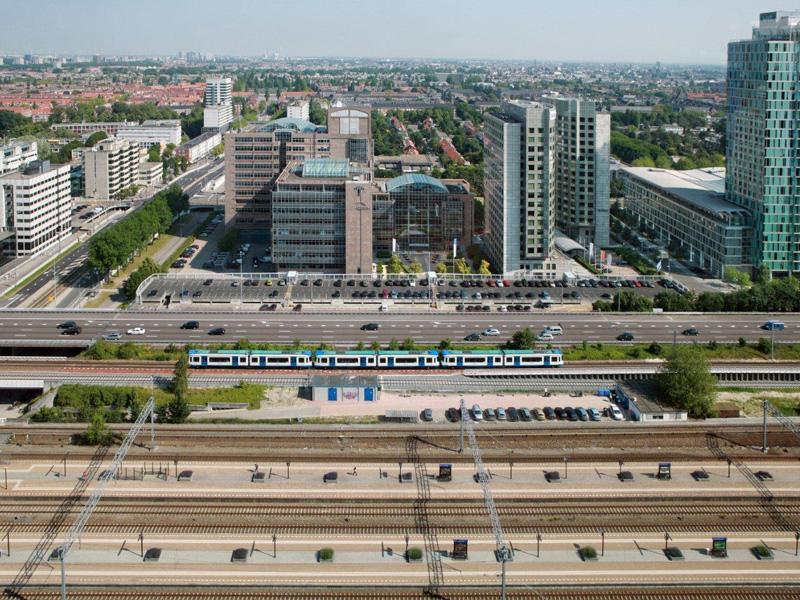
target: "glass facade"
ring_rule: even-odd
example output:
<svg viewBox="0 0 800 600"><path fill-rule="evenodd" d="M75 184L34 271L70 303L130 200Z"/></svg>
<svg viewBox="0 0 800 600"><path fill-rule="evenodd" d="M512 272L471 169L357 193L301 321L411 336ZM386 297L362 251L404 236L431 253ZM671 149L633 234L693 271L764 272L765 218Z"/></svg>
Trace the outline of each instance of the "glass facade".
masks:
<svg viewBox="0 0 800 600"><path fill-rule="evenodd" d="M778 274L800 272L800 192L798 188L800 141L800 55L798 15L790 13L765 13L751 40L730 43L728 49L728 108L727 187L729 200L753 213L755 231L752 246L752 261L754 265L765 265Z"/></svg>

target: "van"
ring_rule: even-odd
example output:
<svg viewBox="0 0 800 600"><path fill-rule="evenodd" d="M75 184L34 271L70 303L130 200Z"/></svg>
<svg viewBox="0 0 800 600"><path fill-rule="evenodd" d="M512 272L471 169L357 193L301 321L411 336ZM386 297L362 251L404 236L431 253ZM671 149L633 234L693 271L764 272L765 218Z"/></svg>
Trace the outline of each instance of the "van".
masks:
<svg viewBox="0 0 800 600"><path fill-rule="evenodd" d="M544 330L546 332L551 334L552 335L562 335L563 333L563 328L559 325L556 325L552 326L546 326Z"/></svg>
<svg viewBox="0 0 800 600"><path fill-rule="evenodd" d="M761 328L768 331L777 330L785 330L785 323L778 321L771 321L766 322Z"/></svg>

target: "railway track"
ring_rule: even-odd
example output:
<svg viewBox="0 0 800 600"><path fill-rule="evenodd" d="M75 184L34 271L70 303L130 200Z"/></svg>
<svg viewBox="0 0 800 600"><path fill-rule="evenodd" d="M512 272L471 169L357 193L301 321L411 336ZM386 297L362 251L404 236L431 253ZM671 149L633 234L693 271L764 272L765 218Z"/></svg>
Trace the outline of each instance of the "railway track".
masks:
<svg viewBox="0 0 800 600"><path fill-rule="evenodd" d="M96 534L135 534L143 530L152 535L189 534L230 534L357 535L402 534L416 529L415 518L420 509L410 500L385 501L309 500L202 500L187 498L144 499L138 500L108 497L98 504L85 531ZM542 533L560 534L593 533L600 527L611 533L660 533L667 529L677 532L701 532L719 529L730 532L795 531L800 524L800 498L776 498L766 504L754 497L716 498L680 498L644 502L640 500L538 499L498 500L497 507L505 532L518 535ZM426 507L428 522L441 534L491 534L491 528L481 501L430 500ZM0 527L13 526L16 533L35 533L43 529L56 513L58 502L24 498L0 503ZM71 522L79 512L77 508L67 515Z"/></svg>
<svg viewBox="0 0 800 600"><path fill-rule="evenodd" d="M512 583L506 593L509 600L794 600L800 599L800 586L758 586L736 585L647 587L643 586L585 587L515 587ZM69 597L75 600L151 600L156 597L166 600L375 600L377 590L353 587L298 587L294 588L278 587L263 588L211 587L172 588L167 586L151 588L144 586L120 588L106 587L69 586ZM478 588L443 586L435 596L421 589L388 587L380 590L380 600L418 600L436 598L443 600L497 600L499 590L493 586ZM59 590L54 587L33 586L22 591L21 597L28 600L56 600L60 598Z"/></svg>

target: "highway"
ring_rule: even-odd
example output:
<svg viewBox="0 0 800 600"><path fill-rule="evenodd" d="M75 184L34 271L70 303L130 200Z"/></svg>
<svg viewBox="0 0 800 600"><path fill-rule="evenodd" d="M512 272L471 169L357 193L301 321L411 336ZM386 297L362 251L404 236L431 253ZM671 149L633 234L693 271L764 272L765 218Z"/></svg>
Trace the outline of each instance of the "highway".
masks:
<svg viewBox="0 0 800 600"><path fill-rule="evenodd" d="M468 334L494 327L500 331L500 336L484 337L482 342L493 345L504 342L516 331L528 326L537 332L547 325L562 324L564 335L556 337L554 344L612 343L621 332L632 332L636 342L705 342L735 343L741 336L751 343L772 334L759 328L772 317L786 323L786 330L773 332L775 343L800 343L800 314L780 315L746 314L621 314L599 313L532 315L512 313L473 314L455 313L391 313L387 314L340 312L321 313L206 311L163 310L158 312L65 310L41 311L2 309L0 313L0 345L58 342L78 345L87 344L110 332L120 332L124 340L154 343L212 343L229 342L245 338L253 342L288 344L296 341L351 346L363 341L366 346L373 342L387 343L393 339L401 341L409 337L420 343L437 343L446 338L459 342ZM63 336L57 325L66 320L73 320L83 329L79 336ZM199 330L182 330L180 325L190 320L199 320ZM700 331L697 337L682 336L681 331L694 326ZM378 331L362 331L360 327L369 322L379 323ZM225 328L225 336L210 336L208 330L220 327ZM136 327L145 328L144 335L127 335L127 330Z"/></svg>
<svg viewBox="0 0 800 600"><path fill-rule="evenodd" d="M66 286L74 288L63 303L70 305L84 294L95 281L93 277L85 267L88 254L88 246L90 237L86 241L58 261L58 287ZM211 180L219 177L219 172L224 166L223 161L215 161L197 170L176 183L181 183L184 187L184 191L190 196L198 192ZM51 286L53 281L51 268L18 290L8 303L7 307L21 307L34 295L47 286ZM153 196L146 198L134 207L134 211L150 201ZM111 226L119 220L113 220L95 233L98 233ZM130 209L125 215L131 214Z"/></svg>

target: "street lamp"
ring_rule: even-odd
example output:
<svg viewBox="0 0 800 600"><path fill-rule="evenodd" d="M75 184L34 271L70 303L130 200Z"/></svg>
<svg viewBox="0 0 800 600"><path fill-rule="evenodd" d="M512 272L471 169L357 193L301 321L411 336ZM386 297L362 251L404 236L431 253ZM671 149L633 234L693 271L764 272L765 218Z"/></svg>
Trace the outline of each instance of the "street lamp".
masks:
<svg viewBox="0 0 800 600"><path fill-rule="evenodd" d="M568 479L568 457L564 456L563 458L564 466L564 479Z"/></svg>

